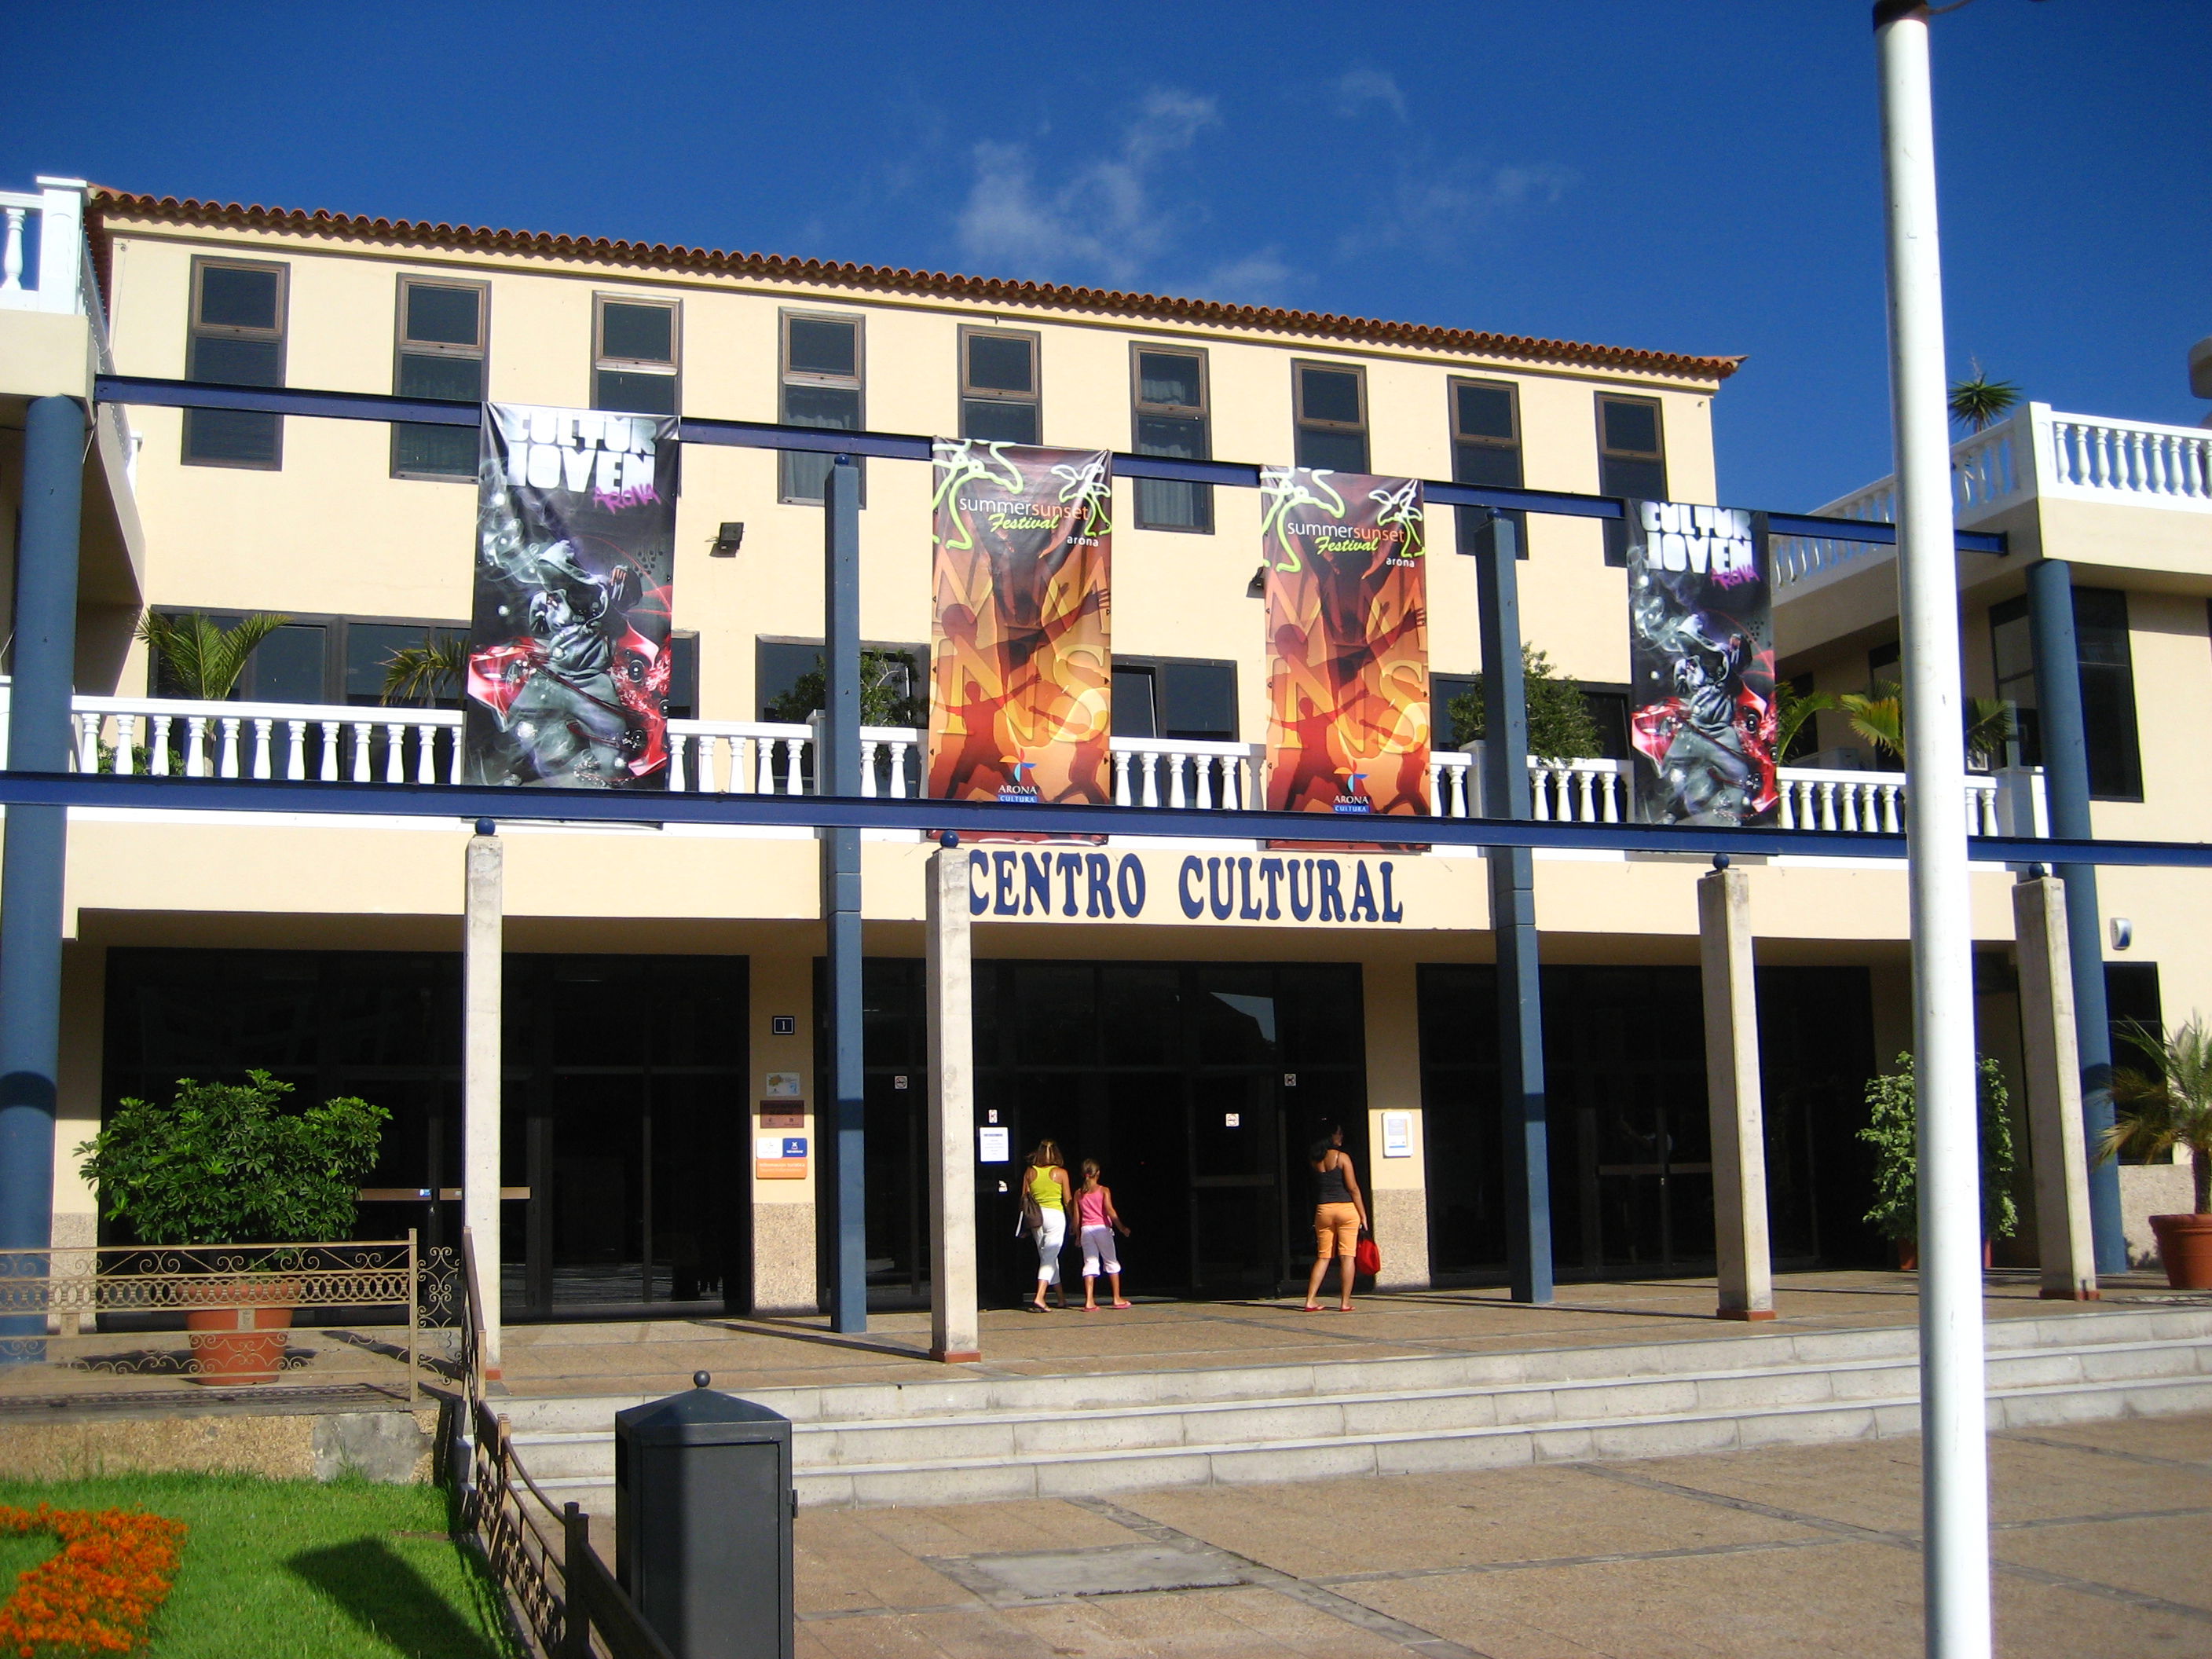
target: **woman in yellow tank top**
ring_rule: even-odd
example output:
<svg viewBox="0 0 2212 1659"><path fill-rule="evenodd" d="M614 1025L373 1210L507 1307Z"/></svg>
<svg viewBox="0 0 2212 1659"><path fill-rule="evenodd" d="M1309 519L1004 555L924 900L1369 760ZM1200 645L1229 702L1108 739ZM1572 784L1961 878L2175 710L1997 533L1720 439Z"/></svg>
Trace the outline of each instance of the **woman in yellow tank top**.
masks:
<svg viewBox="0 0 2212 1659"><path fill-rule="evenodd" d="M1048 1311L1044 1293L1048 1286L1057 1289L1060 1305L1064 1308L1066 1302L1060 1273L1060 1255L1066 1239L1066 1220L1072 1188L1061 1154L1054 1140L1043 1139L1031 1154L1024 1172L1023 1192L1024 1218L1035 1237L1039 1260L1036 1296L1030 1306L1034 1311Z"/></svg>

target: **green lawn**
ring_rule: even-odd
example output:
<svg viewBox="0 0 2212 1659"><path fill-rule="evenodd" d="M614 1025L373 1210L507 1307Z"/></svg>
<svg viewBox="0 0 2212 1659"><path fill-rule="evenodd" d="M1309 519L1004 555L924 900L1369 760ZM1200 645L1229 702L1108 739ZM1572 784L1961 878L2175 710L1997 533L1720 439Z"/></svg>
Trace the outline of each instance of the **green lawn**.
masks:
<svg viewBox="0 0 2212 1659"><path fill-rule="evenodd" d="M31 1507L43 1500L62 1508L140 1507L189 1524L178 1578L154 1628L150 1652L157 1659L508 1659L512 1653L493 1589L472 1559L447 1538L447 1496L434 1488L382 1486L352 1480L330 1485L226 1476L147 1475L48 1484L0 1481L0 1503ZM52 1539L0 1539L0 1591L12 1593L15 1576L53 1552Z"/></svg>

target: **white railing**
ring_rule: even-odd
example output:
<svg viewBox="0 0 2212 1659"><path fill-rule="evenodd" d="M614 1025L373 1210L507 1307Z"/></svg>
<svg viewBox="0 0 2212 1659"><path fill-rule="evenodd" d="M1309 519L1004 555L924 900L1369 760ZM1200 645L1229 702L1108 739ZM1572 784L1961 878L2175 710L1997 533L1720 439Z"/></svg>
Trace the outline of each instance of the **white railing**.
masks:
<svg viewBox="0 0 2212 1659"><path fill-rule="evenodd" d="M385 783L461 783L461 713L448 709L197 702L142 697L78 696L74 707L76 770L132 775ZM815 727L800 724L671 720L669 788L685 793L813 794ZM1110 744L1115 805L1198 811L1237 810L1264 805L1265 754L1260 744L1115 737ZM1779 826L1857 833L1899 833L1906 787L1904 773L1781 768ZM1633 821L1631 780L1622 762L1596 757L1551 760L1529 758L1532 813L1536 821L1608 824ZM1966 779L1970 834L2045 835L2041 771L2023 769ZM862 727L863 796L921 799L927 734L914 728ZM1433 750L1429 773L1433 815L1464 818L1483 814L1479 744L1462 750Z"/></svg>
<svg viewBox="0 0 2212 1659"><path fill-rule="evenodd" d="M82 223L83 181L41 178L38 192L0 191L0 308L81 314L85 311ZM27 260L27 248L33 226L36 227L39 254L34 264Z"/></svg>
<svg viewBox="0 0 2212 1659"><path fill-rule="evenodd" d="M2021 405L2007 421L1960 440L1951 450L1954 511L1961 525L1968 527L2005 507L2037 495L2212 513L2212 434L2203 429L2054 412L2047 404ZM1893 546L1833 538L1778 537L1772 544L1777 587L1795 586L1844 564L1893 558ZM1895 480L1884 478L1816 510L1821 515L1893 523L1896 507Z"/></svg>

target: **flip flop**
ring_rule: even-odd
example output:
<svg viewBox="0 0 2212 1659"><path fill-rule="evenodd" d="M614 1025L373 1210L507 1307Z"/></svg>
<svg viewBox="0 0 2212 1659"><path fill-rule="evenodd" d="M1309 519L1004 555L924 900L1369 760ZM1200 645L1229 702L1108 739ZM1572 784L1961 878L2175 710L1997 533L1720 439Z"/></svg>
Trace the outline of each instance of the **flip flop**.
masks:
<svg viewBox="0 0 2212 1659"><path fill-rule="evenodd" d="M1299 1310L1304 1313L1316 1313L1322 1310L1318 1304L1307 1304Z"/></svg>
<svg viewBox="0 0 2212 1659"><path fill-rule="evenodd" d="M1116 1310L1126 1310L1130 1308L1133 1305L1128 1301L1123 1300L1113 1303L1113 1308Z"/></svg>
<svg viewBox="0 0 2212 1659"><path fill-rule="evenodd" d="M1085 1304L1081 1310L1085 1312L1099 1311L1100 1308L1095 1304Z"/></svg>

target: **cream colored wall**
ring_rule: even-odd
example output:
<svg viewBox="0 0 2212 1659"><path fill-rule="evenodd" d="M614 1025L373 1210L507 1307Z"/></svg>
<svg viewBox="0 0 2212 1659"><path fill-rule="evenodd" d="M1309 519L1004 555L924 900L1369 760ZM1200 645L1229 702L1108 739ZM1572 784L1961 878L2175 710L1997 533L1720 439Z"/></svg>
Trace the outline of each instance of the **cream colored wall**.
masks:
<svg viewBox="0 0 2212 1659"><path fill-rule="evenodd" d="M682 305L683 408L689 415L770 422L777 414L777 313L785 308L862 319L868 426L915 434L957 431L957 337L963 323L1036 331L1045 441L1070 447L1129 447L1132 341L1202 345L1207 351L1216 456L1275 464L1291 456L1291 362L1305 358L1362 367L1368 376L1372 465L1382 472L1449 476L1448 380L1456 374L1511 380L1520 390L1526 480L1533 488L1596 489L1595 395L1601 389L1660 398L1673 489L1679 499L1711 499L1711 387L1663 380L1009 307L782 285L673 278L544 260L317 242L274 234L149 226L115 228L114 335L120 372L167 378L183 375L191 264L194 253L280 259L290 268L286 374L292 386L390 392L398 278L436 274L489 283L489 395L502 401L588 404L591 307L595 292L678 298ZM473 493L466 483L389 478L389 429L375 423L288 418L281 472L180 465L181 413L142 408L139 495L151 538L148 596L155 605L456 621L468 615ZM819 508L777 503L773 452L687 445L678 524L678 626L701 633L702 712L712 718L753 717L755 639L821 634ZM1243 592L1259 561L1256 492L1218 489L1213 535L1135 530L1124 482L1115 553L1114 642L1125 653L1237 659L1245 735L1263 734L1265 706L1260 605ZM1528 633L1571 672L1604 681L1626 678L1625 595L1620 574L1603 566L1597 523L1537 517L1522 586ZM928 471L919 463L870 461L862 531L862 633L873 641L921 642L929 636ZM1442 672L1471 672L1478 664L1473 562L1456 557L1449 512L1438 509L1431 537L1432 659ZM704 556L718 523L746 522L744 550L729 561ZM134 652L121 684L143 685L143 654Z"/></svg>
<svg viewBox="0 0 2212 1659"><path fill-rule="evenodd" d="M1425 1185L1426 1152L1423 1134L1416 966L1409 961L1370 962L1363 968L1368 1107L1366 1143L1358 1165L1365 1173L1372 1231L1384 1258L1377 1285L1390 1289L1425 1289L1430 1282ZM1413 1127L1412 1156L1395 1158L1384 1157L1384 1113L1405 1112Z"/></svg>

